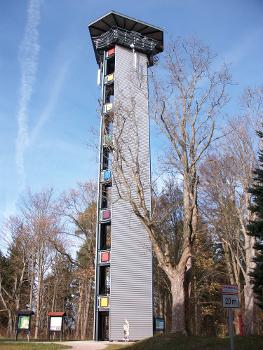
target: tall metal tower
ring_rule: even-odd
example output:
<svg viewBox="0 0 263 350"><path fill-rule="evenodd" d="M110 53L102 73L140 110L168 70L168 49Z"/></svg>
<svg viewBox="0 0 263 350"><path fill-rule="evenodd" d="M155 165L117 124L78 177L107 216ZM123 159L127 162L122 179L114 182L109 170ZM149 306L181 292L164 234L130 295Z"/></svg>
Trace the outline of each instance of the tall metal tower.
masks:
<svg viewBox="0 0 263 350"><path fill-rule="evenodd" d="M144 194L146 206L151 210L150 173L150 155L148 101L148 84L147 69L154 64L154 56L163 51L163 33L161 29L148 24L112 11L89 25L90 32L97 62L99 66L98 80L102 87L102 97L100 143L100 158L98 204L96 258L96 274L94 340L124 340L123 325L126 319L129 324L129 340L139 340L153 335L152 288L152 248L146 229L135 214L130 203L120 198L117 184L120 176L115 170L116 154L114 150L114 137L122 122L122 135L117 146L132 152L137 152L139 165L143 170ZM123 170L129 177L129 168L132 164L131 153L126 158L126 165ZM133 188L133 179L130 183ZM139 79L139 84L134 82ZM125 113L129 114L128 119Z"/></svg>

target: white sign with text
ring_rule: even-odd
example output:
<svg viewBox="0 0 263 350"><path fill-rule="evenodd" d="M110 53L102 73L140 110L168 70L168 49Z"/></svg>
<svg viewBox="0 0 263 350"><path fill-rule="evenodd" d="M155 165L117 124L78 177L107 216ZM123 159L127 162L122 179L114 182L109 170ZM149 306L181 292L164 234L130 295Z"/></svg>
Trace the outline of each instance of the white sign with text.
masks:
<svg viewBox="0 0 263 350"><path fill-rule="evenodd" d="M223 285L221 286L222 290L222 294L238 294L238 286L236 285Z"/></svg>
<svg viewBox="0 0 263 350"><path fill-rule="evenodd" d="M50 320L50 331L61 331L62 327L62 317L51 317Z"/></svg>
<svg viewBox="0 0 263 350"><path fill-rule="evenodd" d="M224 284L221 286L222 290L222 294L238 294L238 287L236 285L228 284Z"/></svg>

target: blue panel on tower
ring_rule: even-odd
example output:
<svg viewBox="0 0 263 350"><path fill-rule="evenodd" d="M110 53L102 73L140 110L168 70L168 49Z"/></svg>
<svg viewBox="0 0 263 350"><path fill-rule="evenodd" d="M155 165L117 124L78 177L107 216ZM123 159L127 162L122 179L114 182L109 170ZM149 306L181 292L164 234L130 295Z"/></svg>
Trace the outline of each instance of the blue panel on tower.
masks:
<svg viewBox="0 0 263 350"><path fill-rule="evenodd" d="M104 170L103 173L103 181L107 182L111 180L111 171L109 170Z"/></svg>

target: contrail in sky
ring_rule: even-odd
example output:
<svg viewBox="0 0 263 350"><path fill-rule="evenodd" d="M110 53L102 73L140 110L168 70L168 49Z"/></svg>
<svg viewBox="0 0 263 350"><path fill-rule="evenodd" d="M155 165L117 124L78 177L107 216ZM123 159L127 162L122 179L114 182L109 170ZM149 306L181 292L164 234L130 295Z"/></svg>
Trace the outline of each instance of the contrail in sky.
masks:
<svg viewBox="0 0 263 350"><path fill-rule="evenodd" d="M24 188L26 180L26 177L24 163L24 155L28 142L28 107L32 95L34 83L36 78L36 74L40 47L39 46L39 31L38 29L40 21L40 0L28 0L27 17L23 40L22 41L19 50L19 60L21 72L20 83L18 107L17 118L18 129L16 141L16 163L18 175L19 186L20 190Z"/></svg>
<svg viewBox="0 0 263 350"><path fill-rule="evenodd" d="M30 138L29 141L30 145L35 142L36 139L41 129L46 122L49 118L53 111L58 99L66 77L69 66L71 62L71 58L67 57L64 61L59 63L59 67L56 66L56 75L55 77L53 73L54 78L52 80L52 87L50 90L50 95L48 99L45 104L45 106L43 110L40 114L36 124L32 130L30 134Z"/></svg>

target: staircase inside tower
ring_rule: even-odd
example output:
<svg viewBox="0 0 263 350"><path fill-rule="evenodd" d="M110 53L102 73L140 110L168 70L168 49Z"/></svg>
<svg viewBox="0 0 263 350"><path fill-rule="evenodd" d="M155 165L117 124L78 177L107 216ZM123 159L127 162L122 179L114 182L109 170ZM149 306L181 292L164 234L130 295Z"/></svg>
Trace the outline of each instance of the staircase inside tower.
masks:
<svg viewBox="0 0 263 350"><path fill-rule="evenodd" d="M110 301L110 268L111 246L111 203L112 169L112 144L113 140L114 106L114 80L115 58L115 48L110 48L104 54L102 87L103 91L103 100L101 118L102 118L101 141L101 154L99 200L100 211L99 216L99 223L98 232L99 232L97 252L97 312L97 340L109 340L109 323Z"/></svg>

